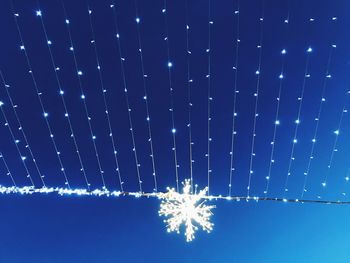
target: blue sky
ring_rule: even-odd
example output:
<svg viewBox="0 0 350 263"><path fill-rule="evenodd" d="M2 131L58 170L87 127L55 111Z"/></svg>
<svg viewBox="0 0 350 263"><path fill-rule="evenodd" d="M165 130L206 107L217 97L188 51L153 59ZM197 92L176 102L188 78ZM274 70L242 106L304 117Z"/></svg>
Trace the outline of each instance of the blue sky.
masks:
<svg viewBox="0 0 350 263"><path fill-rule="evenodd" d="M139 191L139 177L145 192L153 192L155 168L159 192L168 186L175 187L176 169L174 162L173 138L175 134L178 177L180 182L190 177L189 102L191 110L193 180L201 189L207 185L208 163L208 79L210 83L210 192L215 195L227 195L229 190L230 168L234 168L232 175L232 196L246 196L250 184L250 196L264 196L267 184L266 176L270 176L268 196L293 199L301 198L306 175L307 181L303 199L348 201L349 141L348 92L349 86L348 3L344 1L240 1L236 1L211 1L209 18L209 1L168 1L164 12L164 1L137 1L137 12L134 1L103 2L64 1L65 11L60 1L16 1L3 1L0 5L0 30L3 36L0 46L0 68L22 125L20 130L5 86L1 83L0 96L3 113L0 117L0 149L18 186L28 185L27 168L35 185L41 188L40 172L48 186L65 186L65 174L71 187L86 188L85 175L92 189L103 187L102 175L107 189L121 190L110 134L112 130L124 191ZM212 234L198 233L194 242L188 244L182 235L168 234L158 213L159 201L155 199L121 197L117 198L63 197L52 195L31 196L1 195L0 262L147 262L326 262L348 262L350 258L347 234L347 206L240 201L217 201L213 216L214 228ZM236 93L233 167L230 161L233 110L235 89ZM154 168L151 156L144 87L146 87L152 138ZM0 185L12 186L5 167L0 163ZM278 116L276 120L277 98L281 87ZM29 74L26 54L34 75ZM32 160L29 147L36 160L37 168ZM139 50L140 42L142 46L142 65ZM271 158L272 142L275 149ZM25 141L23 130L30 146ZM105 105L108 109L109 125Z"/></svg>

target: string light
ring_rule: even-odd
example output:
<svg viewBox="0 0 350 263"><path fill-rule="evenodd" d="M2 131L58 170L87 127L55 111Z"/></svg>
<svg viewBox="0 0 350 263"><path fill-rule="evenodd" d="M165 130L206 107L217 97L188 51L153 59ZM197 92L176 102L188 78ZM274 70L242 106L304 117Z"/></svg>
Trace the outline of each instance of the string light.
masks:
<svg viewBox="0 0 350 263"><path fill-rule="evenodd" d="M264 192L265 196L268 194L271 178L271 174L273 165L275 162L274 154L275 154L276 137L277 133L277 128L280 124L279 118L280 112L280 107L282 90L284 77L279 77L280 81L279 80L279 85L278 94L276 100L277 101L276 105L276 109L274 127L272 139L271 144L271 149L268 173L265 179L266 179L266 184ZM282 61L281 64L281 72L280 76L284 76L285 56L287 52L284 48L281 52Z"/></svg>
<svg viewBox="0 0 350 263"><path fill-rule="evenodd" d="M64 178L64 184L69 188L70 188L70 184L66 173L63 164L58 147L58 146L54 137L53 131L49 122L48 118L44 118L47 129L48 130L50 139L55 151L60 168L60 170ZM42 98L43 92L39 90L39 87L33 71L32 65L27 52L27 49L23 49L23 51L25 58L29 74L30 74L31 78L34 88L36 94L43 114L44 115L46 111ZM19 14L19 13L14 11L15 9L13 3L14 2L11 2L12 6L12 12L14 16L14 19L17 31L21 46L25 46L20 27L18 22ZM40 17L42 15L41 11L36 11L36 15Z"/></svg>
<svg viewBox="0 0 350 263"><path fill-rule="evenodd" d="M253 94L255 98L254 113L253 130L252 135L251 150L249 166L249 174L247 190L247 197L251 196L250 195L251 185L251 179L254 171L253 170L253 163L255 155L255 146L256 130L256 126L258 115L259 117L258 110L259 91L260 89L260 79L261 63L262 59L263 43L263 38L264 12L265 4L264 0L262 2L262 14L259 20L260 28L260 38L258 46L257 44L258 54L258 68L256 72L257 77L256 88L255 93Z"/></svg>
<svg viewBox="0 0 350 263"><path fill-rule="evenodd" d="M295 121L295 125L293 138L290 157L288 167L287 174L284 186L284 189L285 195L287 191L288 193L288 187L289 179L291 174L292 164L295 159L294 153L295 147L298 141L297 139L300 122L301 112L303 103L304 93L306 85L306 82L310 75L308 72L309 71L309 67L310 55L312 51L312 47L309 47L306 51L307 55L306 58L305 69L304 73L303 82L300 95L297 99L298 103L298 107L297 118Z"/></svg>
<svg viewBox="0 0 350 263"><path fill-rule="evenodd" d="M176 186L176 190L179 191L179 180L178 171L179 165L177 160L176 139L176 134L174 112L174 108L173 89L172 78L171 69L173 65L173 64L170 60L169 36L168 29L167 5L167 0L164 0L164 6L162 10L162 14L164 15L165 33L165 35L164 39L166 43L168 64L169 93L170 91L170 109L169 109L171 117L172 133L173 143L173 147L172 149L174 153L175 174Z"/></svg>
<svg viewBox="0 0 350 263"><path fill-rule="evenodd" d="M143 81L144 95L144 99L146 111L146 119L148 131L148 140L150 148L150 155L152 163L152 173L154 181L154 191L157 192L158 190L157 181L157 177L155 165L155 162L153 146L152 132L151 125L149 105L149 99L147 90L146 79L148 78L148 74L145 73L144 61L143 56L143 51L141 38L140 27L139 22L140 24L140 20L138 12L138 5L137 0L135 0L135 7L137 30L138 44L140 61L142 73Z"/></svg>
<svg viewBox="0 0 350 263"><path fill-rule="evenodd" d="M117 48L119 53L120 63L123 82L125 99L127 107L128 112L129 128L133 146L132 150L134 154L137 175L139 186L139 192L143 192L142 186L142 182L140 174L140 166L137 153L135 139L134 131L130 105L126 79L125 72L124 63L125 59L122 52L120 37L119 28L117 19L117 15L115 7L115 2L111 7L113 11L115 30L116 39Z"/></svg>
<svg viewBox="0 0 350 263"><path fill-rule="evenodd" d="M80 153L80 151L77 143L76 138L72 124L66 102L64 95L64 92L62 87L60 78L59 77L57 72L59 68L57 67L51 47L52 42L48 39L48 35L44 20L42 15L40 15L40 20L43 32L48 45L47 45L49 53L51 63L53 70L55 74L55 78L63 107L70 133L70 138L71 138L74 145L75 151L79 160L80 170L82 173L86 184L89 189L90 185L86 175L85 170ZM44 116L44 117L48 117L48 115L45 111ZM65 23L68 24L70 23Z"/></svg>
<svg viewBox="0 0 350 263"><path fill-rule="evenodd" d="M281 57L281 68L279 78L279 83L278 94L276 98L276 109L273 134L271 144L271 148L269 166L267 176L265 177L266 181L266 187L265 185L264 195L267 196L268 194L269 189L271 180L272 168L275 163L275 149L276 143L277 129L280 124L280 119L279 121L280 113L280 108L282 91L284 80L285 63L287 51L285 48L280 51ZM288 8L287 17L284 19L284 23L286 27L285 31L286 30L288 29L290 13L289 0L288 3Z"/></svg>
<svg viewBox="0 0 350 263"><path fill-rule="evenodd" d="M239 0L237 0L237 8L234 13L234 15L236 18L236 30L237 32L235 44L236 45L235 52L235 60L233 68L234 72L234 81L233 100L232 121L231 143L230 154L230 163L229 184L229 191L228 195L231 196L232 194L232 186L233 172L235 171L234 164L234 145L236 133L235 128L237 114L236 112L237 96L239 92L237 85L238 80L239 56L240 33L240 4Z"/></svg>
<svg viewBox="0 0 350 263"><path fill-rule="evenodd" d="M26 176L30 181L33 187L35 186L34 182L32 178L31 174L25 161L26 159L19 147L17 142L16 141L15 134L14 136L13 130L10 124L3 108L4 108L4 104L2 102L2 106L0 106L0 110L5 121L4 127L5 125L8 129L14 144L15 144L16 149L19 156L21 160L26 172Z"/></svg>
<svg viewBox="0 0 350 263"><path fill-rule="evenodd" d="M193 193L193 187L194 183L193 178L193 162L194 164L193 155L193 147L194 143L192 137L192 105L193 107L192 101L192 97L191 92L193 80L191 77L190 65L191 57L192 52L191 52L190 47L189 32L190 28L189 21L189 0L186 0L185 11L186 9L186 28L185 26L186 34L186 44L187 66L187 92L188 122L187 127L188 127L189 149L189 155L190 175L191 193Z"/></svg>
<svg viewBox="0 0 350 263"><path fill-rule="evenodd" d="M210 179L212 171L211 168L210 158L210 154L211 148L210 149L212 139L211 136L211 119L212 121L211 112L211 102L213 99L211 95L211 28L214 22L212 21L211 14L211 0L208 0L208 47L206 51L207 52L208 60L208 72L206 78L207 76L208 82L208 87L207 91L208 95L207 102L208 106L207 119L207 126L208 136L207 141L208 139L207 146L207 169L208 177L207 188L208 186L207 193L209 196L210 192Z"/></svg>
<svg viewBox="0 0 350 263"><path fill-rule="evenodd" d="M2 152L0 152L0 159L1 159L3 164L4 164L6 171L6 176L7 174L10 178L12 182L14 187L17 187L17 185L12 174L9 169L9 167ZM0 105L1 107L1 103Z"/></svg>
<svg viewBox="0 0 350 263"><path fill-rule="evenodd" d="M39 168L35 157L34 156L32 149L28 141L27 136L25 132L21 122L19 116L17 112L17 105L14 104L12 97L9 91L9 87L10 87L6 82L2 72L0 70L0 77L3 83L4 88L8 97L16 119L19 126L18 129L21 133L24 139L25 145L25 146L28 150L35 167L38 174L43 185L44 186L46 186L45 182L44 177ZM20 142L18 141L20 140L16 140L16 143Z"/></svg>
<svg viewBox="0 0 350 263"><path fill-rule="evenodd" d="M95 155L97 164L98 164L99 172L104 189L106 187L104 175L104 171L102 169L101 162L100 160L96 142L96 136L94 133L93 125L92 124L92 120L89 109L87 103L85 90L82 84L82 79L83 73L82 71L78 69L78 63L74 45L70 26L71 22L70 23L66 23L65 22L69 40L69 44L71 48L71 52L74 63L75 70L77 73L77 78L81 95L81 99L82 101L86 119L88 124L90 136L94 150ZM69 21L71 21L68 17L65 7L62 2L63 9L64 15Z"/></svg>
<svg viewBox="0 0 350 263"><path fill-rule="evenodd" d="M117 157L117 153L115 140L110 119L109 112L106 95L107 91L105 88L102 76L102 72L101 67L100 60L97 49L97 45L95 39L95 34L92 21L92 15L90 11L89 14L89 19L91 31L92 39L95 41L91 42L94 47L95 56L97 67L98 75L100 83L101 91L103 99L104 105L104 110L106 118L108 125L109 136L111 141L112 146L115 165L116 166L115 170L117 174L117 178L118 178L121 191L124 191L123 187L122 178L120 172L119 162Z"/></svg>
<svg viewBox="0 0 350 263"><path fill-rule="evenodd" d="M335 46L330 46L330 48L326 70L324 79L323 84L320 102L319 104L318 111L317 115L315 119L315 127L312 140L311 141L311 148L307 166L306 170L304 173L304 181L301 196L301 198L303 198L305 193L307 190L307 182L311 167L312 160L314 159L314 151L317 140L318 131L319 127L319 124L324 103L326 102L325 95L326 89L329 78L330 65L331 63L334 47Z"/></svg>

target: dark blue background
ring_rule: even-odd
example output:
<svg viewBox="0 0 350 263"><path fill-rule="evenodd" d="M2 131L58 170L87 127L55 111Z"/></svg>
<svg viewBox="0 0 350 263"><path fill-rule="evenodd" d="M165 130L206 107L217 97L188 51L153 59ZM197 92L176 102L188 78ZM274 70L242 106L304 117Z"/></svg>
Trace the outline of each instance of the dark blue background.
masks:
<svg viewBox="0 0 350 263"><path fill-rule="evenodd" d="M217 201L213 219L215 226L211 235L199 233L193 243L187 244L182 235L167 234L162 219L157 216L159 201L155 199L73 197L1 195L0 244L0 262L200 262L348 262L350 258L348 231L348 207L325 205ZM329 70L332 78L328 80L315 151L309 177L307 199L346 200L349 186L346 181L349 165L349 118L345 113L331 169L327 169L342 109L348 105L346 93L349 88L349 2L314 1L265 1L264 31L255 151L251 189L251 195L263 196L269 164L282 57L280 53L283 48L287 50L278 130L269 196L299 198L309 157L330 47L336 43ZM228 194L234 77L233 65L235 61L237 9L237 1L212 1L211 69L212 107L211 194ZM164 191L167 186L175 186L175 169L173 160L169 88L163 7L163 1L138 1L139 16L151 119L156 167L159 190ZM0 68L5 77L33 152L49 186L65 186L28 70L17 32L10 1L2 1L0 5L1 58ZM78 160L67 124L40 19L34 14L39 8L36 1L15 1L14 5L25 45L49 117L66 172L73 187L85 187ZM259 21L262 11L262 2L249 0L240 2L240 36L237 108L233 195L245 196L249 173L256 81L255 73L258 63ZM115 44L113 14L108 1L91 1L90 5L107 98L125 190L138 192L138 186L118 52ZM101 180L86 119L71 51L61 1L41 1L40 6L55 61L60 68L58 73L88 178L94 188L101 187ZM90 28L86 1L65 1L79 67L83 72L82 81L91 117L98 150L108 189L120 189L114 173L113 151L108 133ZM207 184L207 93L208 1L189 1L190 72L192 80L192 115L194 179L201 188ZM139 56L134 1L119 1L116 5L129 98L144 191L152 193L153 183L148 138L141 67ZM187 104L186 1L168 1L169 46L175 107L175 121L180 181L189 178L188 108ZM18 184L29 185L25 172L6 126L0 125L0 147ZM283 193L298 110L298 100L304 76L306 51L309 46L313 47L309 67L311 77L307 80L292 168L288 194ZM40 180L28 155L3 86L0 92L3 108L20 142L19 147L28 157L26 161L36 185L40 187ZM4 168L0 165L1 185L11 185ZM322 189L321 184L326 173L330 173L327 187ZM290 14L289 25L283 22Z"/></svg>

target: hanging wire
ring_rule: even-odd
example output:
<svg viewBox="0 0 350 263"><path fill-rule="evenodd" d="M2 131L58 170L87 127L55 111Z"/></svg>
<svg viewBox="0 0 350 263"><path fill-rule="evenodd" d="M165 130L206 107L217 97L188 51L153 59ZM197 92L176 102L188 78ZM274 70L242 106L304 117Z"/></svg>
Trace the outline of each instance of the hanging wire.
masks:
<svg viewBox="0 0 350 263"><path fill-rule="evenodd" d="M232 186L233 174L235 170L234 165L234 147L235 137L236 133L235 128L237 113L236 114L237 94L239 93L238 86L238 81L239 55L240 33L240 0L237 0L237 7L234 13L234 15L236 18L236 37L235 60L233 68L234 72L234 88L233 92L234 92L233 100L232 121L231 141L230 156L230 163L229 184L229 188L228 195L231 196L232 194Z"/></svg>
<svg viewBox="0 0 350 263"><path fill-rule="evenodd" d="M176 143L176 131L175 127L174 108L173 87L171 69L173 65L170 59L169 37L168 23L168 19L167 12L168 14L167 5L167 0L164 0L164 5L162 11L163 16L164 14L165 33L165 35L164 39L166 43L168 64L167 62L168 70L169 87L170 97L170 109L169 109L171 117L172 133L173 143L173 147L172 149L174 153L175 174L176 184L176 189L178 193L179 191L179 182L178 167L179 167L177 158Z"/></svg>
<svg viewBox="0 0 350 263"><path fill-rule="evenodd" d="M117 19L116 6L115 2L113 0L113 5L111 5L111 7L113 11L114 22L115 28L115 35L117 47L119 53L120 59L121 72L123 81L125 99L127 107L129 124L129 128L133 146L133 150L136 168L140 194L141 193L143 192L142 186L142 182L140 174L140 165L138 160L138 156L136 148L135 137L132 118L130 105L128 92L124 66L125 58L123 55L121 45L119 29L118 23Z"/></svg>
<svg viewBox="0 0 350 263"><path fill-rule="evenodd" d="M39 168L35 157L34 156L32 149L28 141L27 136L25 132L21 122L19 116L17 112L17 105L14 104L12 97L9 91L9 87L10 87L6 82L3 75L2 71L0 69L0 77L3 83L4 88L8 97L12 108L16 119L19 126L18 129L21 133L24 139L25 145L27 146L25 146L28 150L35 167L38 174L43 185L43 187L46 187L44 177Z"/></svg>
<svg viewBox="0 0 350 263"><path fill-rule="evenodd" d="M46 126L48 130L50 139L55 150L58 161L60 166L60 170L63 176L65 181L65 186L66 184L68 188L70 188L70 184L66 173L63 164L61 157L61 153L58 148L50 123L48 119L48 114L44 106L42 99L43 92L40 91L33 71L32 65L30 61L29 56L25 47L24 41L23 39L21 30L18 21L19 15L20 14L15 11L15 8L12 1L11 0L12 10L16 26L17 31L20 41L20 47L21 51L23 51L26 61L28 69L28 71L31 77L32 81L42 112L45 122ZM36 11L36 16L41 16L42 12L39 10Z"/></svg>
<svg viewBox="0 0 350 263"><path fill-rule="evenodd" d="M120 172L119 162L118 160L115 139L113 132L109 114L109 110L107 102L107 98L106 96L107 90L105 87L102 75L102 70L100 60L97 49L96 39L95 38L95 34L92 21L92 15L89 11L89 18L91 33L93 41L91 42L94 48L95 58L96 59L98 75L100 83L101 91L103 99L104 105L104 110L107 122L108 123L109 135L111 142L113 150L114 161L116 166L115 170L119 181L120 188L123 192L123 185L122 178ZM91 9L88 6L89 10Z"/></svg>
<svg viewBox="0 0 350 263"><path fill-rule="evenodd" d="M307 187L308 177L310 172L312 160L314 159L314 155L315 145L316 145L319 126L319 124L323 107L324 104L326 100L325 95L327 85L328 81L331 77L330 73L329 72L334 48L335 50L335 45L331 45L328 57L328 61L327 63L325 75L323 83L321 97L318 110L317 116L315 119L315 127L312 140L311 141L311 146L310 153L306 170L304 173L304 179L303 186L300 198L303 198L305 193L307 190L306 185Z"/></svg>
<svg viewBox="0 0 350 263"><path fill-rule="evenodd" d="M12 182L14 187L17 187L17 185L12 174L9 169L9 167L2 152L0 152L0 158L2 161L5 167L6 171L6 176L7 174L10 178Z"/></svg>
<svg viewBox="0 0 350 263"><path fill-rule="evenodd" d="M144 96L143 98L145 103L146 113L146 119L148 131L148 140L150 148L150 155L152 163L152 173L154 181L154 189L153 189L156 193L158 190L157 181L157 177L155 164L154 151L152 135L151 122L149 106L149 100L146 82L147 77L149 76L145 72L143 53L142 43L140 29L140 20L138 10L138 2L139 1L135 0L135 8L136 20L135 18L137 28L138 46L138 48L142 73L143 81Z"/></svg>
<svg viewBox="0 0 350 263"><path fill-rule="evenodd" d="M247 197L251 196L250 195L251 185L251 181L253 173L253 160L255 156L255 146L256 130L256 126L258 115L258 103L260 86L261 64L262 59L263 41L263 30L264 20L265 4L264 0L262 0L262 14L260 18L259 17L260 25L260 38L259 43L257 47L259 51L258 60L258 67L256 72L257 78L256 86L256 90L254 94L255 100L254 112L253 131L252 136L251 151L249 167L249 174L247 190Z"/></svg>

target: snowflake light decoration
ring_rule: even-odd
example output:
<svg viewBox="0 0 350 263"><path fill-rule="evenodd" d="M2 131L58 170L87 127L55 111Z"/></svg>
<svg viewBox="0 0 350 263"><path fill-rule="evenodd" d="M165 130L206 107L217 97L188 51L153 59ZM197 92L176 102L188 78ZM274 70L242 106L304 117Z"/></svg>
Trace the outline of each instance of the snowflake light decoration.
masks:
<svg viewBox="0 0 350 263"><path fill-rule="evenodd" d="M206 200L203 200L208 190L207 187L195 194L191 193L191 185L190 180L186 180L183 184L183 193L179 193L173 188L168 188L168 192L161 196L162 201L160 206L159 215L169 217L163 221L167 224L167 231L180 233L180 228L182 224L184 224L185 230L186 241L189 242L195 238L194 234L198 229L198 225L205 231L209 233L213 228L214 224L209 221L212 214L211 209L215 208L215 206L209 206L205 204Z"/></svg>

